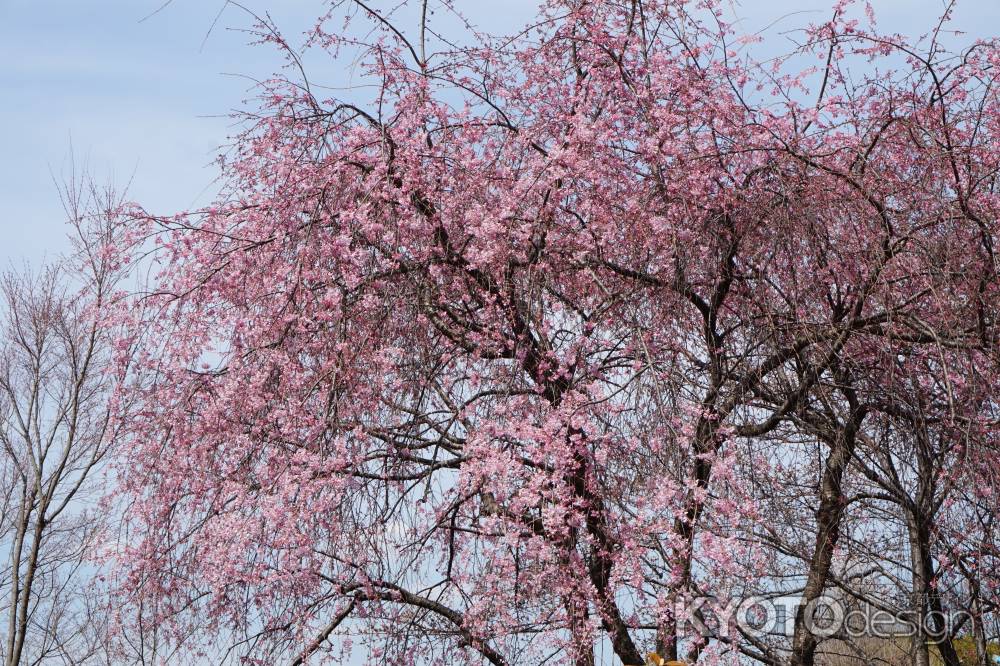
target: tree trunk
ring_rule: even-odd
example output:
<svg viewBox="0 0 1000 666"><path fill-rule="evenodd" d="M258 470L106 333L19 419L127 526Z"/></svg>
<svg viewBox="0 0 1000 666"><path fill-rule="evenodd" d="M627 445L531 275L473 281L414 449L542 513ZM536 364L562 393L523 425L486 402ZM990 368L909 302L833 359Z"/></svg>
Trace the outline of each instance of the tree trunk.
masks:
<svg viewBox="0 0 1000 666"><path fill-rule="evenodd" d="M851 400L854 413L838 434L830 439L830 447L820 485L819 507L816 513L817 529L813 552L802 599L795 616L790 666L814 666L818 639L810 628L806 610L810 603L821 597L827 586L834 551L840 536L840 529L843 512L846 502L842 487L843 478L854 452L857 429L864 417L863 412L858 410L852 393L847 397Z"/></svg>

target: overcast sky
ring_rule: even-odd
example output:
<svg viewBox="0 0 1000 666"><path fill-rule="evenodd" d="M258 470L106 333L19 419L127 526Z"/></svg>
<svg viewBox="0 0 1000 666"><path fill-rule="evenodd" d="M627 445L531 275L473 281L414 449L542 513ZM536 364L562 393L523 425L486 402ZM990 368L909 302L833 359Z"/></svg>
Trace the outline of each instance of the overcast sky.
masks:
<svg viewBox="0 0 1000 666"><path fill-rule="evenodd" d="M96 175L121 184L131 180L130 197L156 213L169 213L209 202L215 190L213 159L232 131L229 112L242 106L252 84L247 77L266 77L281 65L273 48L247 46L250 16L222 0L174 0L159 10L164 0L0 0L0 200L0 266L27 260L37 262L65 248L63 218L53 181L67 174L70 151ZM872 0L882 29L911 33L924 32L942 8L941 0ZM321 10L320 0L247 0L241 4L258 13L268 12L288 38L302 34ZM480 26L502 31L530 17L535 0L455 0ZM968 32L968 38L1000 34L1000 0L960 0L953 27ZM746 28L756 30L786 15L791 4L775 0L745 0L732 10L744 19ZM786 17L768 32L768 39L782 40L781 31L824 18L832 0L803 0L795 5L815 12ZM317 73L331 85L344 84L349 74L332 68Z"/></svg>

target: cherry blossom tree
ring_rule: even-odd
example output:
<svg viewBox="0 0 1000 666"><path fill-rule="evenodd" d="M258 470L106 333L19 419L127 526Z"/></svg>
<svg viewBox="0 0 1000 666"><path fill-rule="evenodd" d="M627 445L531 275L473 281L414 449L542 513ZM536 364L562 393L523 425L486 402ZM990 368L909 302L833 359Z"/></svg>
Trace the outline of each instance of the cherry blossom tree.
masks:
<svg viewBox="0 0 1000 666"><path fill-rule="evenodd" d="M961 553L983 609L996 601L996 586L971 563L995 556L990 461L995 459L997 354L996 187L1000 117L995 78L1000 56L993 42L947 51L943 22L918 41L877 31L867 8L839 1L827 21L803 29L800 46L783 58L757 61L753 37L737 33L715 0L547 0L522 32L440 34L433 10L462 16L449 2L405 4L396 10L355 0L331 3L306 42L307 53L362 68L365 86L337 98L309 78L299 53L265 20L260 35L288 53L290 74L262 82L259 102L223 163L225 184L214 206L165 218L137 211L130 249L156 266L153 286L119 314L124 323L143 326L141 361L121 393L137 406L120 470L130 529L121 554L130 595L151 621L233 637L233 655L257 664L334 662L352 650L401 663L645 663L647 653L711 664L739 658L766 664L814 664L823 647L801 610L789 640L739 630L689 636L684 600L780 590L814 600L833 588L859 592L847 565L872 562L893 573L894 553L858 531L868 524L879 539L907 526L906 582L924 594L944 579L944 552ZM960 520L980 526L975 544L955 538Z"/></svg>

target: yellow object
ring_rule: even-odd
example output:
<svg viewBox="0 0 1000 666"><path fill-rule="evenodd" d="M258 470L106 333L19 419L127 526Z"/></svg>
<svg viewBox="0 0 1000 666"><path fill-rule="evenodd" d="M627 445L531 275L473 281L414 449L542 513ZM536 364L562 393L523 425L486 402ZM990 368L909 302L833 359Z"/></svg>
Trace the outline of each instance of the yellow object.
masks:
<svg viewBox="0 0 1000 666"><path fill-rule="evenodd" d="M672 660L668 661L654 652L647 653L647 666L687 666L683 662Z"/></svg>

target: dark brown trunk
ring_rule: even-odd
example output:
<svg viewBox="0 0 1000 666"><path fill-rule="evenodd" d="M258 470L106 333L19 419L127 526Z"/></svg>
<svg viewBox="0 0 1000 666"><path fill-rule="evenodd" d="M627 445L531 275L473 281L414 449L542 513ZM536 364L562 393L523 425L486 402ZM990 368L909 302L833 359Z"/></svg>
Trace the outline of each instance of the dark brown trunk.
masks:
<svg viewBox="0 0 1000 666"><path fill-rule="evenodd" d="M915 597L914 604L917 615L916 620L919 626L914 639L921 644L913 646L917 648L918 666L929 666L930 662L928 644L932 642L938 649L942 663L946 666L962 666L953 644L950 628L945 623L944 608L941 597L934 584L935 576L933 561L930 552L930 530L924 515L911 516L909 522L909 531L911 542L911 562L913 569L913 589ZM932 631L928 636L927 628Z"/></svg>
<svg viewBox="0 0 1000 666"><path fill-rule="evenodd" d="M840 536L840 528L846 501L842 488L842 482L855 448L857 430L864 415L855 408L855 412L836 438L832 438L820 486L819 506L816 512L817 528L813 551L801 602L796 611L790 666L814 666L816 650L818 646L817 636L810 629L812 618L807 616L807 607L822 596L828 584L834 551Z"/></svg>

